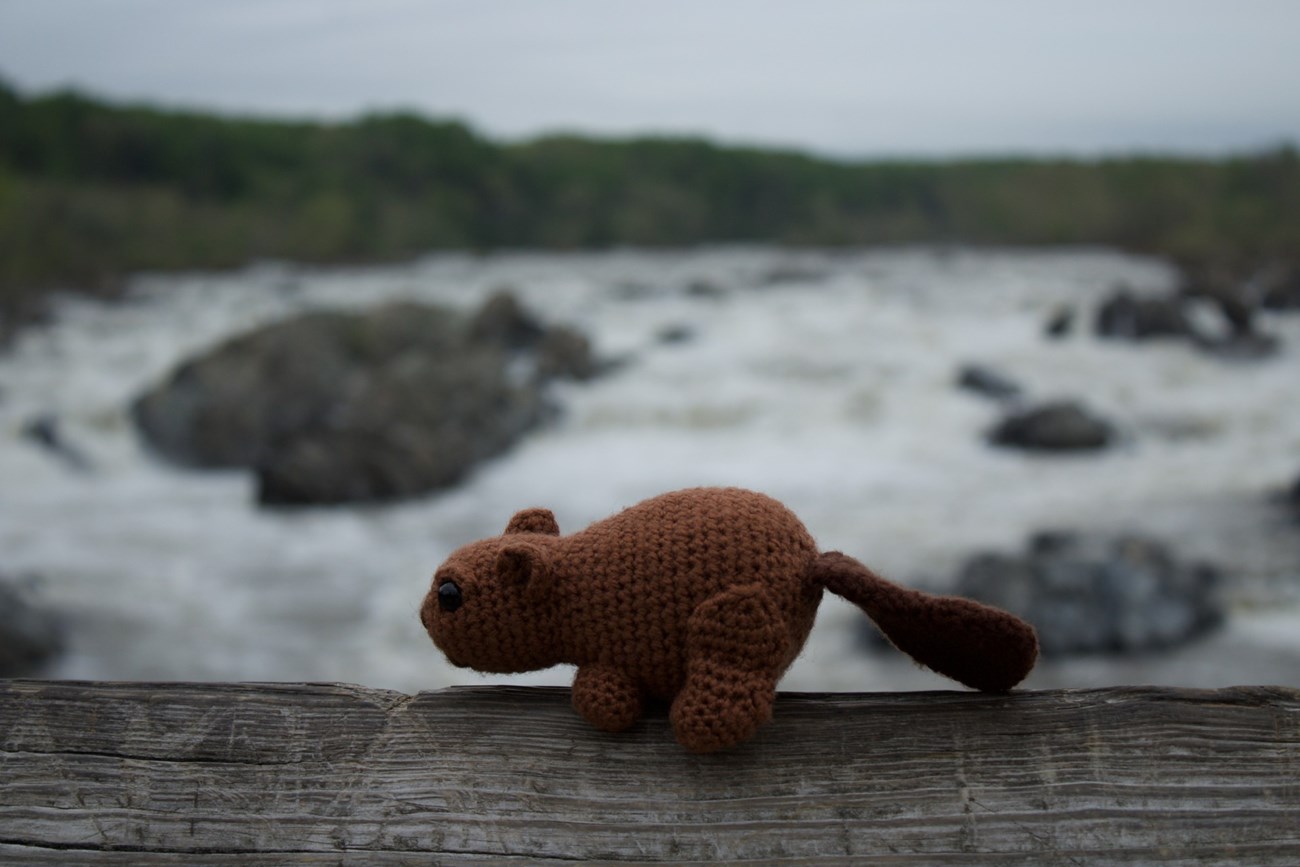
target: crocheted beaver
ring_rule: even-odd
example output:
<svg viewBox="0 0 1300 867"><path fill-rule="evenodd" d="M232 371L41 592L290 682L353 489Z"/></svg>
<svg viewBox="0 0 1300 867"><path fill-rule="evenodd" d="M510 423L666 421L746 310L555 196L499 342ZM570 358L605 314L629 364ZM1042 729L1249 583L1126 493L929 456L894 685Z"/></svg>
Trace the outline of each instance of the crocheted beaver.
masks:
<svg viewBox="0 0 1300 867"><path fill-rule="evenodd" d="M576 711L601 730L624 731L640 717L646 697L671 701L670 720L678 741L693 752L714 752L748 739L771 715L777 681L803 647L825 588L859 605L894 644L923 665L976 689L1006 691L1025 678L1037 658L1037 640L1033 627L1010 614L963 598L931 595L889 583L856 560L839 552L819 553L809 532L792 512L768 496L735 488L696 488L656 496L572 535L561 536L554 515L544 508L517 512L502 535L463 546L438 568L419 615L433 641L454 665L495 673L530 671L566 662L578 665L571 698Z"/></svg>

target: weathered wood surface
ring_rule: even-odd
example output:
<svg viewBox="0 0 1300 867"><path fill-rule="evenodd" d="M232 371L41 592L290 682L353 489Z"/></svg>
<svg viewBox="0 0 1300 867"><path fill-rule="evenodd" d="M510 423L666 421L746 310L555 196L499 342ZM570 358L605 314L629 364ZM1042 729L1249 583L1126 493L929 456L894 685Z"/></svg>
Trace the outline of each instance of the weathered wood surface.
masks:
<svg viewBox="0 0 1300 867"><path fill-rule="evenodd" d="M774 720L752 741L723 755L693 756L677 747L661 712L621 736L597 733L575 716L563 689L461 688L412 696L340 685L124 684L0 681L0 864L222 864L538 862L552 860L712 862L1103 863L1119 862L1300 864L1300 690L1256 687L1209 691L1138 688L983 695L968 693L782 695Z"/></svg>

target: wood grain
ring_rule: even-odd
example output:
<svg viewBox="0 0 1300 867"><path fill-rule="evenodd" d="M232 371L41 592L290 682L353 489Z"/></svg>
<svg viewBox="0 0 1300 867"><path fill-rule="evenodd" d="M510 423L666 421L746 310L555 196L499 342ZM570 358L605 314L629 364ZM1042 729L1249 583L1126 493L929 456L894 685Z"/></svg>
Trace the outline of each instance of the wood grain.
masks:
<svg viewBox="0 0 1300 867"><path fill-rule="evenodd" d="M459 688L411 696L336 684L124 684L0 681L0 864L394 864L595 861L874 863L1300 863L1300 690L1250 687L1211 691L1141 688L1013 693L785 694L778 700L776 718L752 741L722 755L691 756L674 743L662 710L621 736L597 733L574 715L564 689Z"/></svg>

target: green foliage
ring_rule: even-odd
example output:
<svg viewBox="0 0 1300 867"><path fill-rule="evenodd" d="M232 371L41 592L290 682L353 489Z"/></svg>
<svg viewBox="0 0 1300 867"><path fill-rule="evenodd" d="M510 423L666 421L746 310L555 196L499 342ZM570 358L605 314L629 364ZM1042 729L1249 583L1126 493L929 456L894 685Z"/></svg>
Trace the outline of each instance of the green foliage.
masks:
<svg viewBox="0 0 1300 867"><path fill-rule="evenodd" d="M463 125L404 114L374 115L346 124L269 121L110 105L69 91L26 99L0 82L0 316L12 320L42 288L63 285L102 290L133 270L225 267L264 257L324 262L392 259L440 248L652 246L741 241L809 245L858 245L934 241L977 244L1105 244L1193 259L1239 263L1266 257L1300 258L1300 161L1294 148L1221 160L1142 157L1093 161L1040 160L844 163L787 152L722 147L699 139L650 138L607 142L562 135L506 146L485 140Z"/></svg>

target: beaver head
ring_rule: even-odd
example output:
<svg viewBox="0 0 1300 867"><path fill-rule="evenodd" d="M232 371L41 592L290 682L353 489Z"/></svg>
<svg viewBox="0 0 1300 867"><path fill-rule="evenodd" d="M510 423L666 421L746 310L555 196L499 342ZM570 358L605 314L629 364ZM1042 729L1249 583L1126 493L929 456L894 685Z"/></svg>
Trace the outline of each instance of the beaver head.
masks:
<svg viewBox="0 0 1300 867"><path fill-rule="evenodd" d="M504 673L543 669L559 663L561 631L553 595L555 570L551 555L560 530L550 510L531 509L516 513L501 536L478 541L457 549L436 571L432 585L421 606L420 618L434 643L453 664L485 672Z"/></svg>

